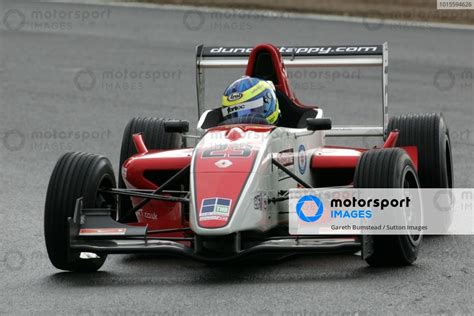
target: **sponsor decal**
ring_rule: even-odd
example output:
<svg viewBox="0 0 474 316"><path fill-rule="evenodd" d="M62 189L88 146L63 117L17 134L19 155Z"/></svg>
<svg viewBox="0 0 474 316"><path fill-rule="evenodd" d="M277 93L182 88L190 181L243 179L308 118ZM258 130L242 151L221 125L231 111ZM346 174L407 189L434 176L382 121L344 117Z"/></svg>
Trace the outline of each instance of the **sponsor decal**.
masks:
<svg viewBox="0 0 474 316"><path fill-rule="evenodd" d="M266 211L268 208L268 193L266 192L258 192L254 197L254 209L257 210Z"/></svg>
<svg viewBox="0 0 474 316"><path fill-rule="evenodd" d="M282 151L278 152L276 159L279 163L286 167L294 164L294 152L293 148L289 148L291 149L286 149Z"/></svg>
<svg viewBox="0 0 474 316"><path fill-rule="evenodd" d="M266 211L268 208L268 193L263 191L261 200L262 204L262 211Z"/></svg>
<svg viewBox="0 0 474 316"><path fill-rule="evenodd" d="M229 199L216 197L212 198L203 199L202 202L200 212L200 221L211 220L227 220L230 212L232 201L233 200Z"/></svg>
<svg viewBox="0 0 474 316"><path fill-rule="evenodd" d="M94 229L80 229L79 234L79 236L106 236L121 235L125 235L127 229L125 228L96 228Z"/></svg>
<svg viewBox="0 0 474 316"><path fill-rule="evenodd" d="M304 145L302 143L299 147L298 152L298 164L299 172L302 174L304 174L306 170L307 161L306 150Z"/></svg>
<svg viewBox="0 0 474 316"><path fill-rule="evenodd" d="M141 209L141 210L136 213L138 213L137 215L146 219L153 220L157 220L158 218L157 214L153 212L148 212Z"/></svg>
<svg viewBox="0 0 474 316"><path fill-rule="evenodd" d="M277 161L288 169L293 171L294 167L294 152L293 148L289 148L284 150L277 153L276 158ZM286 173L279 169L278 170L278 181L280 181L291 178L286 174Z"/></svg>
<svg viewBox="0 0 474 316"><path fill-rule="evenodd" d="M287 47L285 46L277 47L282 56L304 56L327 55L365 55L382 54L382 45L376 46L317 46L295 47ZM250 54L253 49L249 47L204 47L203 56L210 55L233 56L245 56Z"/></svg>
<svg viewBox="0 0 474 316"><path fill-rule="evenodd" d="M259 210L261 209L261 194L259 193L254 196L254 209Z"/></svg>
<svg viewBox="0 0 474 316"><path fill-rule="evenodd" d="M225 159L221 159L223 160L220 160L215 163L216 167L221 168L221 169L230 167L233 163L229 160Z"/></svg>
<svg viewBox="0 0 474 316"><path fill-rule="evenodd" d="M258 99L251 101L231 106L226 106L222 108L222 112L223 116L227 116L235 112L241 111L244 110L248 110L260 108L264 105L264 101L263 98L258 98ZM254 89L259 89L259 87L258 87Z"/></svg>
<svg viewBox="0 0 474 316"><path fill-rule="evenodd" d="M245 108L245 104L238 104L240 105L231 106L224 108L223 107L223 111L226 116L233 113L238 111L246 109Z"/></svg>
<svg viewBox="0 0 474 316"><path fill-rule="evenodd" d="M238 92L235 92L231 94L227 97L228 101L235 101L240 99L241 97L242 99L242 93Z"/></svg>

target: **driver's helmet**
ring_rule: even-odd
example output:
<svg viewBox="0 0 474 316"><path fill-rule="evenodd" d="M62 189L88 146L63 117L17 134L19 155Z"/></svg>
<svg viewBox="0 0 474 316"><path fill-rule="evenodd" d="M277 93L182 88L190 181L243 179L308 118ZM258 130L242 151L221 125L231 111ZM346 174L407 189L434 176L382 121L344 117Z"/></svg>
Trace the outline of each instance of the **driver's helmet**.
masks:
<svg viewBox="0 0 474 316"><path fill-rule="evenodd" d="M271 124L276 124L278 120L280 113L278 102L275 92L275 88L272 82L259 79L247 76L244 76L234 82L226 89L222 98L222 112L224 119L228 119L246 116L256 116L266 119Z"/></svg>

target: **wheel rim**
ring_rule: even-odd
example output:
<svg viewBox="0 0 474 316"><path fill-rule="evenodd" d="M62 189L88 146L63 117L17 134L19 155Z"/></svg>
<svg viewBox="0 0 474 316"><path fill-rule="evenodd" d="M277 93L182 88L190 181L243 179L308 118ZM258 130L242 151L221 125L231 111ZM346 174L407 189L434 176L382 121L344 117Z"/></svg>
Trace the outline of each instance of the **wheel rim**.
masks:
<svg viewBox="0 0 474 316"><path fill-rule="evenodd" d="M410 167L406 167L403 174L402 190L409 189L419 189L419 183L416 176L415 172ZM421 241L422 233L416 234L407 233L408 238L411 244L414 246L418 245ZM410 207L410 209L404 208L405 215L406 223L407 224L416 215ZM421 208L419 213L420 221L421 224L423 220L423 213ZM419 194L418 197L419 201L421 201L421 197Z"/></svg>
<svg viewBox="0 0 474 316"><path fill-rule="evenodd" d="M445 151L446 153L446 160L447 180L447 188L453 188L453 180L452 171L453 173L452 166L452 157L451 150L450 141L449 137L446 137Z"/></svg>
<svg viewBox="0 0 474 316"><path fill-rule="evenodd" d="M115 198L112 194L106 193L103 192L103 190L112 188L113 186L113 182L110 176L106 174L107 175L103 175L100 181L97 189L95 198L94 203L94 207L99 208L112 208L112 209L116 208L117 202Z"/></svg>
<svg viewBox="0 0 474 316"><path fill-rule="evenodd" d="M116 209L117 202L114 196L110 194L103 192L103 189L109 189L114 187L113 181L111 176L105 173L101 178L98 185L96 190L96 194L94 198L93 204L95 208L107 208ZM97 258L81 258L81 254L84 252L78 252L77 255L80 260L99 260L103 259L103 253L92 253L99 257Z"/></svg>

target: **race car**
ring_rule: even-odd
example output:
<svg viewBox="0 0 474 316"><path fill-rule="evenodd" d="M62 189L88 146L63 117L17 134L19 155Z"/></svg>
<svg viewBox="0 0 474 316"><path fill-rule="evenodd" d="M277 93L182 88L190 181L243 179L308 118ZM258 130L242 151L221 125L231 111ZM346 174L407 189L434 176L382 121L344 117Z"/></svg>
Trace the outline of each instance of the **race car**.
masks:
<svg viewBox="0 0 474 316"><path fill-rule="evenodd" d="M50 178L45 205L44 226L47 251L52 264L58 269L73 271L96 271L103 265L108 254L124 254L147 253L177 255L211 263L238 260L253 256L274 258L297 254L361 251L361 256L370 266L409 265L416 260L422 239L422 235L366 235L358 236L290 235L288 228L288 191L295 188L353 187L360 188L451 188L453 184L452 158L449 132L441 113L409 114L389 118L387 99L388 47L384 45L351 46L276 47L270 44L261 44L254 47L206 47L199 45L196 51L196 79L199 120L196 134L190 135L188 121L149 117L132 119L125 127L120 155L120 169L117 182L110 161L104 156L78 152L69 152L60 157ZM373 66L381 68L383 121L378 127L333 126L330 118L325 117L322 108L302 104L291 89L286 72L286 67L317 67ZM220 108L207 109L204 99L204 75L206 69L245 67L245 75L270 81L274 84L282 116L276 125L254 118L225 119ZM385 140L375 148L354 148L326 145L326 137L366 137L379 136ZM197 141L195 146L188 146L189 139Z"/></svg>

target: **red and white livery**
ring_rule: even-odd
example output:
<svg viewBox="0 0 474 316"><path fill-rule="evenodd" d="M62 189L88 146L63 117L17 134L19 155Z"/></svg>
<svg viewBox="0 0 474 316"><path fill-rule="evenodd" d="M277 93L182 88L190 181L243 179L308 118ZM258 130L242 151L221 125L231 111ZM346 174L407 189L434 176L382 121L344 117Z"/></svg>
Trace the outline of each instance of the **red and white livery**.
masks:
<svg viewBox="0 0 474 316"><path fill-rule="evenodd" d="M350 187L452 187L451 147L448 130L441 114L403 115L389 118L387 100L388 44L367 46L334 46L278 47L268 44L262 44L255 47L197 47L196 72L199 120L196 135L189 135L189 122L156 118L133 118L126 127L121 150L119 179L117 184L109 159L101 156L82 153L68 153L62 156L56 165L49 184L45 209L45 238L49 256L54 266L62 270L87 271L99 269L108 254L135 253L162 253L179 255L205 261L220 261L267 255L278 257L301 253L356 251L362 250L362 258L372 265L410 264L416 259L422 236L293 236L288 233L288 191L293 188ZM320 107L302 104L291 90L286 73L286 67L318 67L322 66L350 67L371 66L380 68L383 115L380 126L371 127L333 126ZM220 108L207 110L204 101L204 73L209 68L246 67L245 75L273 81L282 116L276 126L254 121L224 121ZM379 136L385 140L375 148L351 148L325 145L327 137ZM193 142L197 143L193 148L186 145Z"/></svg>

